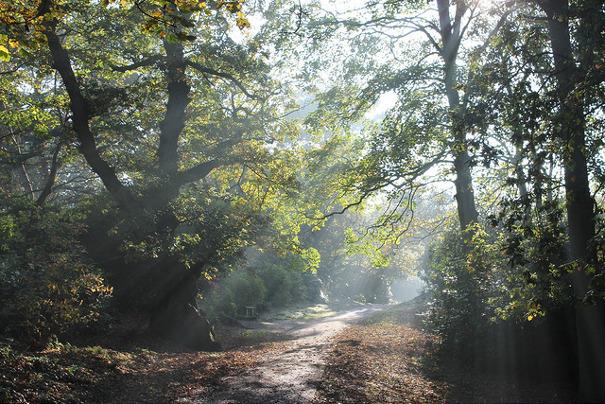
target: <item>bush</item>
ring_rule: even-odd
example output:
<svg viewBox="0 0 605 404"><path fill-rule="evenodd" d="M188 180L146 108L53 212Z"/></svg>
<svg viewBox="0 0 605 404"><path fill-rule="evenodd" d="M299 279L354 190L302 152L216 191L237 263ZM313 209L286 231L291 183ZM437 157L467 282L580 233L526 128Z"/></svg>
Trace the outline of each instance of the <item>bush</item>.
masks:
<svg viewBox="0 0 605 404"><path fill-rule="evenodd" d="M444 345L455 346L471 337L468 333L473 329L479 329L484 315L479 310L487 308L483 304L477 290L480 281L478 272L473 270L468 266L464 243L459 230L453 229L444 234L443 238L430 246L427 256L427 262L423 278L426 283L430 299L427 321L428 325L444 338Z"/></svg>
<svg viewBox="0 0 605 404"><path fill-rule="evenodd" d="M262 279L267 288L268 293L267 298L268 304L274 307L282 307L293 304L317 301L321 294L321 283L315 273L309 269L304 257L289 253L282 257L279 256L269 257L266 264L255 269Z"/></svg>
<svg viewBox="0 0 605 404"><path fill-rule="evenodd" d="M25 205L6 208L1 211L0 226L0 317L0 331L17 337L27 343L34 345L44 345L52 335L61 335L75 328L89 325L98 320L111 294L111 289L105 285L99 271L87 257L85 251L78 241L83 229L77 224L78 218L72 211L44 210Z"/></svg>
<svg viewBox="0 0 605 404"><path fill-rule="evenodd" d="M216 317L222 313L232 316L243 313L246 306L255 306L262 309L268 306L278 308L293 304L316 301L320 295L321 283L314 274L306 270L304 259L294 254L289 254L284 257L270 256L264 255L262 261L267 263L257 267L245 267L232 273L220 281L209 294L204 305L211 316Z"/></svg>
<svg viewBox="0 0 605 404"><path fill-rule="evenodd" d="M224 279L221 284L216 286L209 295L205 305L210 316L216 318L221 314L225 314L231 316L236 316L240 314L244 311L246 306L260 306L266 303L267 290L261 278L249 271L238 271L231 274Z"/></svg>
<svg viewBox="0 0 605 404"><path fill-rule="evenodd" d="M292 303L304 301L305 291L305 286L302 281L301 273L289 269L279 265L268 265L257 270L268 290L268 304L275 307L282 307Z"/></svg>
<svg viewBox="0 0 605 404"><path fill-rule="evenodd" d="M472 238L465 242L459 229L451 228L429 248L423 276L431 301L426 323L444 338L446 346L465 346L464 341L472 341L496 324L504 321L524 325L570 305L570 296L563 270L559 264L563 247L560 227L554 220L552 226L547 222L525 223L525 227L519 225L507 227L491 227L489 231L478 224L471 232Z"/></svg>

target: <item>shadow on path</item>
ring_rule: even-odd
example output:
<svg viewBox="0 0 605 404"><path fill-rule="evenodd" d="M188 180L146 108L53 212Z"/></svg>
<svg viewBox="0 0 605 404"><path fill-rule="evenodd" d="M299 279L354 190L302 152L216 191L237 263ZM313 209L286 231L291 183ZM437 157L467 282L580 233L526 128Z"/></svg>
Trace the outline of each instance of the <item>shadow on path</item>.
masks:
<svg viewBox="0 0 605 404"><path fill-rule="evenodd" d="M325 357L331 345L331 339L349 325L361 320L387 307L383 305L368 305L338 312L333 316L305 321L295 320L285 320L263 323L261 328L271 332L278 332L288 337L278 349L269 355L257 366L238 376L226 376L219 381L222 387L205 396L198 397L194 403L311 403L316 401L317 390L316 386L320 382L325 361Z"/></svg>

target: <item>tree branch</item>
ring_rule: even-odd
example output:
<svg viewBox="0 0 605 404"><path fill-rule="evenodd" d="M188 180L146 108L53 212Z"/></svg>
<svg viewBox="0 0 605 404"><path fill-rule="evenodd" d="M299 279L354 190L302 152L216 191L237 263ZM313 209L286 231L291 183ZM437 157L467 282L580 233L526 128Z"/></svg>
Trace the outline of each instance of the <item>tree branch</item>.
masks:
<svg viewBox="0 0 605 404"><path fill-rule="evenodd" d="M36 201L36 205L43 206L51 192L56 180L56 177L59 166L59 161L58 159L59 153L63 144L60 140L56 147L52 157L51 165L48 177L43 189L42 190Z"/></svg>
<svg viewBox="0 0 605 404"><path fill-rule="evenodd" d="M197 165L176 174L174 178L175 183L181 186L204 178L209 175L211 171L225 164L226 163L217 159L214 159Z"/></svg>
<svg viewBox="0 0 605 404"><path fill-rule="evenodd" d="M191 61L187 61L186 64L199 71L203 73L222 78L229 80L235 84L246 96L252 99L257 99L260 98L250 93L241 82L232 75L228 73L219 71L205 66L199 63Z"/></svg>
<svg viewBox="0 0 605 404"><path fill-rule="evenodd" d="M70 109L73 115L72 120L73 126L80 143L79 148L85 159L94 172L98 175L109 192L122 207L133 207L135 200L131 193L119 180L114 169L101 157L89 125L89 117L87 105L72 67L69 54L63 47L59 38L55 31L57 21L53 20L45 24L45 34L52 60L52 64L61 77L70 100ZM48 5L51 0L47 0L41 4Z"/></svg>
<svg viewBox="0 0 605 404"><path fill-rule="evenodd" d="M127 65L122 66L110 64L110 68L115 71L120 72L125 72L135 70L141 67L151 66L159 62L161 59L159 55L154 55L137 62Z"/></svg>

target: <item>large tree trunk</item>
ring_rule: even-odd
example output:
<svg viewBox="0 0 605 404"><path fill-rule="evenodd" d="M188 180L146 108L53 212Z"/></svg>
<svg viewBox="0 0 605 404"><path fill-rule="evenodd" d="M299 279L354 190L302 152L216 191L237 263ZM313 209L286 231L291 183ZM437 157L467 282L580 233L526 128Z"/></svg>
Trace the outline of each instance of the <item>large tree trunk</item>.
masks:
<svg viewBox="0 0 605 404"><path fill-rule="evenodd" d="M453 24L450 14L449 5L449 0L437 0L439 16L442 45L440 52L444 63L444 77L445 89L450 111L451 123L451 132L453 140L454 166L456 174L455 186L458 215L461 228L464 232L472 224L477 222L478 215L475 203L471 169L471 158L467 149L468 145L464 122L464 116L457 87L457 57L460 38L460 29L461 19L466 11L465 7L462 3L458 3Z"/></svg>
<svg viewBox="0 0 605 404"><path fill-rule="evenodd" d="M169 260L160 266L154 275L155 285L153 290L155 299L150 306L150 329L154 334L183 344L193 349L211 351L219 350L221 346L216 342L213 329L207 320L203 312L198 309L196 299L198 291L197 282L200 275L196 269L188 269L174 260Z"/></svg>
<svg viewBox="0 0 605 404"><path fill-rule="evenodd" d="M129 259L121 249L123 242L120 232L116 237L108 237L108 231L115 222L115 218L92 216L88 219L89 231L85 238L84 242L93 259L101 265L106 275L108 282L113 288L113 305L118 315L134 314L144 320L148 325L147 331L152 335L164 338L193 349L213 351L220 349L220 344L216 342L213 330L203 312L197 308L198 281L202 267L202 263L187 269L176 257L166 255L162 257ZM165 219L161 225L169 225Z"/></svg>
<svg viewBox="0 0 605 404"><path fill-rule="evenodd" d="M562 153L565 175L566 204L569 230L571 257L576 260L585 261L589 258L589 243L594 235L595 228L594 213L594 201L590 192L586 153L584 108L581 96L574 91L578 81L578 74L572 49L567 17L568 11L567 0L552 0L547 8L548 25L555 65L555 74L558 84L559 112L560 138L564 149Z"/></svg>
<svg viewBox="0 0 605 404"><path fill-rule="evenodd" d="M178 195L181 186L205 177L213 169L222 163L217 160L206 161L183 171L178 171L178 150L179 138L185 126L186 110L189 103L190 86L186 74L185 54L181 43L164 42L165 55L165 74L168 96L164 118L160 124L160 140L158 148L159 185L146 190L142 197L129 186L122 183L115 169L103 157L98 147L90 120L89 102L72 66L70 55L56 31L59 19L47 15L52 7L52 0L42 0L39 5L37 16L45 16L44 31L53 66L60 75L69 98L73 128L80 143L79 149L90 167L99 177L113 199L120 207L113 212L130 218L124 221L136 224L135 239L145 240L148 235L157 236L176 227L176 222L166 208ZM123 240L119 235L113 238L106 235L111 226L119 222L119 218L104 218L105 222L91 231L86 243L91 253L104 268L114 289L115 300L121 308L135 308L150 315L151 331L177 340L198 349L217 349L211 329L204 317L196 308L195 299L197 293L196 284L201 270L189 271L176 259L170 256L167 247L161 252L167 256L156 258L138 258L136 262L127 261L121 250ZM141 226L148 220L155 220L154 226ZM159 220L151 219L153 213L160 212Z"/></svg>
<svg viewBox="0 0 605 404"><path fill-rule="evenodd" d="M547 15L549 32L554 60L555 74L558 85L560 138L563 145L562 157L564 168L569 244L569 257L574 262L575 272L570 276L576 300L576 324L578 360L579 395L580 401L605 402L605 323L605 309L601 301L589 306L583 300L589 290L590 275L585 271L587 265L592 259L590 242L595 233L594 201L590 193L585 140L585 118L582 97L575 93L579 78L570 38L570 29L568 19L569 9L568 0L551 0L540 3Z"/></svg>
<svg viewBox="0 0 605 404"><path fill-rule="evenodd" d="M464 230L468 229L471 224L478 222L478 213L476 209L470 164L470 156L466 151L455 155L455 164L454 162L457 177L455 181L456 191L457 208L461 229Z"/></svg>

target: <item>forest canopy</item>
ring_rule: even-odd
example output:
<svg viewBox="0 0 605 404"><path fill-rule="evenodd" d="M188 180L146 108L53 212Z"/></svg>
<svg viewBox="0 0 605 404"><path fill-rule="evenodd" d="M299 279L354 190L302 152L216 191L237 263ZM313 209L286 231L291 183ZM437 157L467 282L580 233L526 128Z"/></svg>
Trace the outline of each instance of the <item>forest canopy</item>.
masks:
<svg viewBox="0 0 605 404"><path fill-rule="evenodd" d="M321 0L16 0L0 2L0 332L35 350L92 330L101 335L110 324L138 324L139 331L198 350L221 350L213 324L243 315L244 310L323 302L389 303L395 281L419 276L424 283L424 327L442 339L441 349L460 361L481 351L483 361L505 361L489 343L504 333L516 342L533 333L569 355L561 366L571 372L580 402L605 400L605 213L605 116L605 7L601 0L359 0L344 2ZM533 348L525 345L516 355L520 357Z"/></svg>

